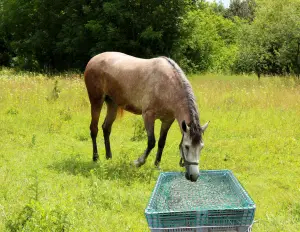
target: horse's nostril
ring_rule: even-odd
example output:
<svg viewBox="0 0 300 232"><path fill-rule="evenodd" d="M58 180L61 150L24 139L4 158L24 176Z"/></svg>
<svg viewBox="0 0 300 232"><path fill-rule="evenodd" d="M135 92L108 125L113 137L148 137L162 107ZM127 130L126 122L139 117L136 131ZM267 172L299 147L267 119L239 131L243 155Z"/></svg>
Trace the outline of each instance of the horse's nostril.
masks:
<svg viewBox="0 0 300 232"><path fill-rule="evenodd" d="M190 179L192 182L196 182L198 178L198 175L190 175Z"/></svg>

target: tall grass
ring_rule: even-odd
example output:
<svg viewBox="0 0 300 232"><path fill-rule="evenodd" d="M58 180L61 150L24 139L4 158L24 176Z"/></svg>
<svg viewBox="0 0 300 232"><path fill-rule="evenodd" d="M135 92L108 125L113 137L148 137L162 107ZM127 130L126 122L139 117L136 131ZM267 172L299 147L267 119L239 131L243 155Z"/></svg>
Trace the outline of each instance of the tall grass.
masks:
<svg viewBox="0 0 300 232"><path fill-rule="evenodd" d="M127 113L113 125L111 140L113 159L106 162L102 134L99 130L98 141L100 160L97 164L92 162L92 148L89 134L90 112L89 104L82 78L74 74L69 77L65 75L50 78L31 73L16 73L12 70L5 70L0 71L0 231L147 231L147 224L143 213L159 173L153 166L155 149L150 155L146 164L138 169L132 167L131 162L142 153L146 145L146 139L141 135L141 139L134 139L141 117ZM263 78L258 82L254 76L244 76L226 77L210 75L193 76L191 80L200 110L201 124L210 119L210 125L204 136L205 146L201 156L200 169L231 169L257 204L257 209L253 231L300 231L300 145L300 83L294 78ZM179 158L178 146L181 137L177 122L170 129L160 168L164 171L184 171L178 166ZM160 122L156 122L156 135L158 136ZM104 108L99 125L103 122L105 111Z"/></svg>

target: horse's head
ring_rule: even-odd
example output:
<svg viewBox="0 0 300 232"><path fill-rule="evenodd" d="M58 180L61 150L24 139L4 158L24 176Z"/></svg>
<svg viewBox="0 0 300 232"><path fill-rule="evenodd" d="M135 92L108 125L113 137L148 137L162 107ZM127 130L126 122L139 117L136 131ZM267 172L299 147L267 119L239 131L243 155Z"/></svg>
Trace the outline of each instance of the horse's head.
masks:
<svg viewBox="0 0 300 232"><path fill-rule="evenodd" d="M187 125L185 121L183 121L181 126L182 130L182 138L181 142L179 146L181 156L180 165L181 166L186 168L186 172L185 176L187 180L194 182L198 179L199 173L199 165L200 153L203 147L204 147L204 143L202 139L202 135L208 126L209 121L204 125L200 127L200 129L195 131L194 129Z"/></svg>

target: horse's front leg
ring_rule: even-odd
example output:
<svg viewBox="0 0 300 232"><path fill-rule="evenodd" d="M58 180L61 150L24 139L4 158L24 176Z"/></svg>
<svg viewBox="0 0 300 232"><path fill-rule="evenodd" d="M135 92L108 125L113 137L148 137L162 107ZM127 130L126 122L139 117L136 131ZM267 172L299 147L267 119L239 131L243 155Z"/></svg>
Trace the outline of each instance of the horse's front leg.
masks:
<svg viewBox="0 0 300 232"><path fill-rule="evenodd" d="M154 163L157 168L159 168L159 166L161 159L163 150L165 145L167 134L171 126L174 121L174 119L173 119L169 121L163 121L161 126L159 142L158 143L158 149L157 151L155 163Z"/></svg>
<svg viewBox="0 0 300 232"><path fill-rule="evenodd" d="M148 156L151 151L155 146L155 142L154 127L155 117L154 113L148 111L148 112L143 113L143 117L148 139L147 147L143 154L138 159L134 161L135 166L138 167L142 166L145 163Z"/></svg>

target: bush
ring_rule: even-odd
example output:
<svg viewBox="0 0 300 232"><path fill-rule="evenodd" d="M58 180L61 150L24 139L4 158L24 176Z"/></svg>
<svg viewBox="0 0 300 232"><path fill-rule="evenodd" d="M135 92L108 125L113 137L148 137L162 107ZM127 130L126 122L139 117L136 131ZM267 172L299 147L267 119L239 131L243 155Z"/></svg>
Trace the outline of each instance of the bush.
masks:
<svg viewBox="0 0 300 232"><path fill-rule="evenodd" d="M12 219L8 220L6 224L7 231L17 232L15 231L68 231L71 225L68 218L68 214L58 206L53 209L47 209L39 202L31 199L30 203L25 206L17 215L12 217Z"/></svg>

